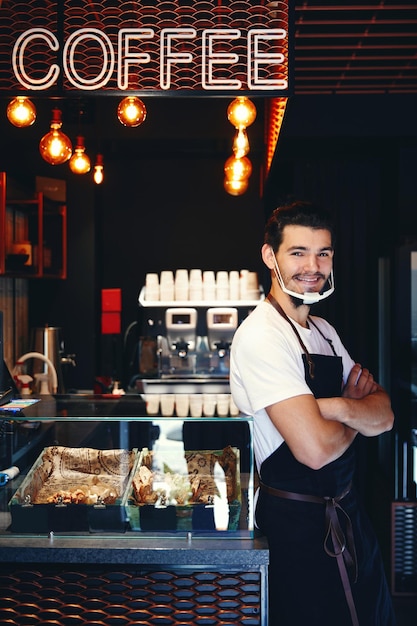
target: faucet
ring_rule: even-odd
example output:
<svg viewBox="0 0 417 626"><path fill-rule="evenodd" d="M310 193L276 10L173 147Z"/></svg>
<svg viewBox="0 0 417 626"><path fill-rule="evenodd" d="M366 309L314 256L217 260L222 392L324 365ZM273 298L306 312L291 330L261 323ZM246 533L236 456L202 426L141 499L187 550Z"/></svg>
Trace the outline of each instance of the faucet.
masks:
<svg viewBox="0 0 417 626"><path fill-rule="evenodd" d="M54 365L50 359L41 353L37 352L28 352L20 357L17 361L15 367L20 365L27 360L31 358L37 358L41 360L47 364L51 374L52 378L52 393L57 393L58 381L56 369Z"/></svg>

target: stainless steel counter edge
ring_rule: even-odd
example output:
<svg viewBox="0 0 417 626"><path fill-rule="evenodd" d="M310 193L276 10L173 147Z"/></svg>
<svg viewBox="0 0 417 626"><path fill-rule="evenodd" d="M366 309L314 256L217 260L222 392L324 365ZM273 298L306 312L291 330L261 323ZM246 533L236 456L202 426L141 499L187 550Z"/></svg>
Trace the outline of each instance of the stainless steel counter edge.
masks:
<svg viewBox="0 0 417 626"><path fill-rule="evenodd" d="M72 536L60 537L54 535L50 537L0 537L0 563L105 563L157 565L190 566L258 567L269 563L269 553L265 538L212 540L192 538L175 539L124 537L102 536L98 537Z"/></svg>

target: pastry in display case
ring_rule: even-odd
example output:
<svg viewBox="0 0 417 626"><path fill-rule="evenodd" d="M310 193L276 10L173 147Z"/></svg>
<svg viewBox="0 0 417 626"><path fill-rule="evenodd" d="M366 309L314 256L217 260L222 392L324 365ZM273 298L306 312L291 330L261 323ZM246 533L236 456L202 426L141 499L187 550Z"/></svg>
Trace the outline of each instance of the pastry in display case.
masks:
<svg viewBox="0 0 417 626"><path fill-rule="evenodd" d="M126 519L122 503L125 490L137 456L137 450L103 450L91 448L72 448L61 446L49 446L43 450L21 485L12 497L9 504L11 512L11 528L12 532L105 531L113 531L122 532L126 530Z"/></svg>
<svg viewBox="0 0 417 626"><path fill-rule="evenodd" d="M228 446L222 450L206 451L185 451L182 457L175 456L165 453L160 455L146 449L142 450L138 465L132 476L126 506L130 525L133 530L153 531L157 530L168 531L220 532L238 530L242 506L240 476L239 449Z"/></svg>

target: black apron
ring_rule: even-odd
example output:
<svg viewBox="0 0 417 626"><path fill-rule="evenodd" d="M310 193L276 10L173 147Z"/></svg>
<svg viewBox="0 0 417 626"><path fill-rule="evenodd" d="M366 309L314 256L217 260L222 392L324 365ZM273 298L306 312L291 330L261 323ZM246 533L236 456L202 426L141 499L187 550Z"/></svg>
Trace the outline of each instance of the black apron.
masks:
<svg viewBox="0 0 417 626"><path fill-rule="evenodd" d="M379 548L372 527L352 485L355 466L355 448L354 444L338 459L318 470L314 470L297 461L285 442L263 462L260 471L261 488L256 509L257 526L267 536L270 552L269 584L270 626L387 626L392 626L396 623ZM288 319L302 344L306 381L316 398L340 396L342 387L342 361L340 356L309 355L293 323Z"/></svg>

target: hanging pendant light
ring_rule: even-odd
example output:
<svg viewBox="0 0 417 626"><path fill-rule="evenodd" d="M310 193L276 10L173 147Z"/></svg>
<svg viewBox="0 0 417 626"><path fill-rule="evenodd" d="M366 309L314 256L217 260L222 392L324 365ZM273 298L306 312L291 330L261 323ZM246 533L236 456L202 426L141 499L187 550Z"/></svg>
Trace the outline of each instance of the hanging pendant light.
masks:
<svg viewBox="0 0 417 626"><path fill-rule="evenodd" d="M224 168L226 179L233 181L241 181L245 180L249 178L252 172L252 165L250 160L245 156L241 158L237 158L233 155L226 160Z"/></svg>
<svg viewBox="0 0 417 626"><path fill-rule="evenodd" d="M95 163L93 176L94 182L98 185L102 183L104 178L103 169L103 157L101 154L97 154Z"/></svg>
<svg viewBox="0 0 417 626"><path fill-rule="evenodd" d="M52 118L49 132L42 137L39 146L40 153L43 159L50 164L56 165L64 163L70 159L72 154L72 144L70 139L61 131L62 123L61 119L62 113L60 109L52 109Z"/></svg>
<svg viewBox="0 0 417 626"><path fill-rule="evenodd" d="M249 179L239 180L232 180L225 178L224 181L224 190L231 195L237 196L241 195L246 192L249 183Z"/></svg>
<svg viewBox="0 0 417 626"><path fill-rule="evenodd" d="M32 126L36 119L36 107L27 96L17 96L7 105L7 117L11 124L20 128Z"/></svg>
<svg viewBox="0 0 417 626"><path fill-rule="evenodd" d="M228 105L227 114L228 119L233 126L238 129L243 129L248 127L255 121L257 113L255 105L247 97L239 96Z"/></svg>
<svg viewBox="0 0 417 626"><path fill-rule="evenodd" d="M124 125L130 127L137 127L145 121L147 113L145 105L137 96L127 96L118 104L117 114L119 121Z"/></svg>
<svg viewBox="0 0 417 626"><path fill-rule="evenodd" d="M241 158L249 153L249 149L250 149L248 137L245 129L237 129L233 143L233 152L236 158Z"/></svg>
<svg viewBox="0 0 417 626"><path fill-rule="evenodd" d="M85 151L84 138L81 136L77 136L74 152L69 161L69 166L72 172L76 174L84 174L89 172L91 167L91 163L89 158Z"/></svg>

